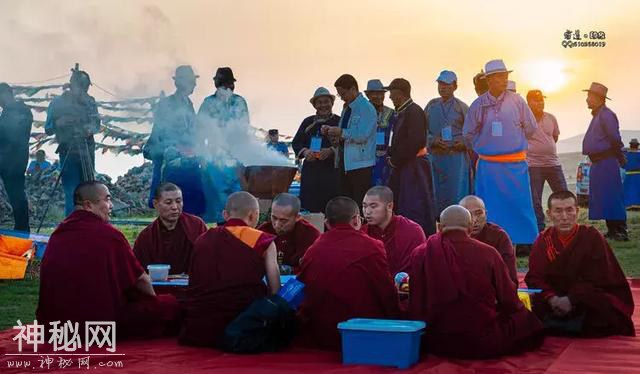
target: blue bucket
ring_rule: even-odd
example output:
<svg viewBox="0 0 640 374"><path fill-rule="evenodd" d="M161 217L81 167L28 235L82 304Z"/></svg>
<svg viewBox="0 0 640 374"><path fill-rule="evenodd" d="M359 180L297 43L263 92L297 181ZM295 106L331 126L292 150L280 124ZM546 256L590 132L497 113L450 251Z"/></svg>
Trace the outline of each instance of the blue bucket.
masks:
<svg viewBox="0 0 640 374"><path fill-rule="evenodd" d="M409 368L419 360L421 337L426 326L426 322L420 321L371 319L351 319L338 324L342 338L342 344L343 364L357 364L391 366L403 369Z"/></svg>

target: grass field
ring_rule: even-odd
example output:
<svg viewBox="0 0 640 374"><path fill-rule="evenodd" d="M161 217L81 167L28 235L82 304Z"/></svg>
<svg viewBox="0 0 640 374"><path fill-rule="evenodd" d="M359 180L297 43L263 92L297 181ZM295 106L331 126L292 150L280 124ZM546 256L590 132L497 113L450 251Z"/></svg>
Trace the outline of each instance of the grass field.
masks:
<svg viewBox="0 0 640 374"><path fill-rule="evenodd" d="M35 309L37 304L39 283L38 276L39 263L35 260L30 266L24 280L6 281L0 281L0 329L5 329L14 326L19 318L23 322L32 322L35 318ZM631 238L631 242L610 242L613 249L627 276L632 277L640 277L640 212L630 212L628 221ZM119 225L118 227L132 244L140 231L144 227L131 225ZM580 211L580 222L593 224L604 232L604 222L589 222L586 218L587 211ZM518 268L525 271L528 265L528 258L518 258Z"/></svg>

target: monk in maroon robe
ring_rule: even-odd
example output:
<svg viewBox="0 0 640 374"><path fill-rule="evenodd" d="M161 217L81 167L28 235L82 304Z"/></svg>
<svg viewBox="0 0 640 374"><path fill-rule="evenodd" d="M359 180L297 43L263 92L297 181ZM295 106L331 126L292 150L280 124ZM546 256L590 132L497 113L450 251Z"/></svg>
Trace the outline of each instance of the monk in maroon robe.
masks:
<svg viewBox="0 0 640 374"><path fill-rule="evenodd" d="M219 346L225 328L232 321L256 299L279 292L280 284L274 236L255 229L260 213L257 199L247 192L241 191L229 195L223 214L226 221L224 225L210 229L198 238L195 244L190 271L189 285L187 292L185 321L179 339L180 344L202 346ZM262 281L266 275L268 286Z"/></svg>
<svg viewBox="0 0 640 374"><path fill-rule="evenodd" d="M77 187L74 194L76 210L59 225L51 236L41 265L40 276L40 295L36 314L38 322L47 326L51 321L78 322L82 331L86 321L116 321L116 337L157 337L169 332L171 324L178 318L179 306L172 295L156 296L152 287L150 279L135 257L128 242L122 233L108 223L112 205L108 188L99 182L85 182Z"/></svg>
<svg viewBox="0 0 640 374"><path fill-rule="evenodd" d="M423 230L418 224L402 216L393 214L393 193L390 188L383 186L376 186L368 190L365 196L362 204L364 217L368 223L362 226L362 231L371 237L378 240L383 241L388 261L390 273L394 275L400 272L408 272L410 265L410 258L414 249L425 242L426 238Z"/></svg>
<svg viewBox="0 0 640 374"><path fill-rule="evenodd" d="M298 274L301 259L307 250L315 241L320 235L320 231L308 222L301 218L300 213L300 200L296 196L286 193L281 193L273 201L271 207L271 214L270 221L264 223L258 229L270 234L277 235L275 242L281 274Z"/></svg>
<svg viewBox="0 0 640 374"><path fill-rule="evenodd" d="M158 214L158 218L150 225L140 232L133 247L134 253L144 269L150 264L170 264L170 274L180 274L187 273L195 240L208 229L203 220L198 217L183 212L183 201L182 192L178 186L172 183L166 182L157 187L153 199L153 204Z"/></svg>
<svg viewBox="0 0 640 374"><path fill-rule="evenodd" d="M463 206L455 205L447 208L441 213L438 233L428 238L426 243L415 250L412 258L410 276L410 318L427 322L426 350L439 355L473 359L494 357L536 348L542 343L542 324L533 313L526 309L518 297L516 287L509 277L504 263L494 248L469 237L469 232L472 224L470 214Z"/></svg>
<svg viewBox="0 0 640 374"><path fill-rule="evenodd" d="M398 318L400 312L397 292L391 275L389 271L384 248L382 243L369 237L361 231L361 220L358 205L348 197L336 197L327 204L326 211L328 231L322 234L318 240L311 246L303 258L301 269L298 279L305 284L305 298L300 308L301 332L303 343L325 349L339 350L341 345L337 324L351 318Z"/></svg>
<svg viewBox="0 0 640 374"><path fill-rule="evenodd" d="M517 276L516 259L514 247L506 231L499 226L495 224L487 222L487 217L485 205L482 199L473 195L468 195L460 201L460 205L464 207L471 213L473 224L470 236L475 239L489 245L497 250L507 267L509 275L513 282L518 285L519 281Z"/></svg>
<svg viewBox="0 0 640 374"><path fill-rule="evenodd" d="M533 297L533 310L543 321L551 333L568 334L592 337L615 335L635 336L634 325L631 318L634 308L634 303L629 285L612 250L603 236L594 227L577 224L578 209L576 196L570 191L558 191L549 197L547 214L554 225L542 232L534 243L529 260L529 271L526 276L525 280L529 288L541 288L542 293Z"/></svg>

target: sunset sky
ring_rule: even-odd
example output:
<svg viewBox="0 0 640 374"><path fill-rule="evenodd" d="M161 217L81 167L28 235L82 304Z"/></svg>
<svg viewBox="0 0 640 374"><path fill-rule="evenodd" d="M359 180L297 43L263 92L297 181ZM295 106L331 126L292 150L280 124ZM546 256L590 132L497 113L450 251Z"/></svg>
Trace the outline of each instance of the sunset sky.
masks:
<svg viewBox="0 0 640 374"><path fill-rule="evenodd" d="M640 86L640 75L634 68L640 59L640 2L632 1L445 1L410 0L316 1L301 0L281 1L232 0L228 1L55 1L3 0L0 4L0 81L16 83L45 79L67 73L74 62L79 62L96 83L122 98L156 95L162 89L169 93L173 91L172 72L178 64L191 64L201 76L192 99L197 109L205 96L213 92L212 76L218 66L232 66L237 79L236 92L247 98L253 124L258 127L273 127L292 135L304 117L314 113L308 101L316 87L324 86L334 91L333 82L342 73L353 73L363 89L368 79L379 78L385 83L396 77L404 77L412 83L414 100L422 106L437 95L436 78L441 69L455 70L459 79L458 97L470 104L475 97L471 78L489 59L504 58L523 97L530 88L546 89L547 110L558 117L562 139L584 132L591 118L581 90L597 80L609 87L610 106L618 115L622 129L640 129L639 100L635 89ZM607 45L603 48L562 48L563 34L566 30L605 31ZM101 99L111 98L93 87L90 93ZM337 101L333 111L339 113L342 103Z"/></svg>

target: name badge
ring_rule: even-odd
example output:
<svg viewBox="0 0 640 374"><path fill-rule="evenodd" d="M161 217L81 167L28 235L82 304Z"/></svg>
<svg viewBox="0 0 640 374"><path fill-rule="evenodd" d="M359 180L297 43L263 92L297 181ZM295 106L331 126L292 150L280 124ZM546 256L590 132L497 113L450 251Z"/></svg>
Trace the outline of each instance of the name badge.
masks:
<svg viewBox="0 0 640 374"><path fill-rule="evenodd" d="M492 121L491 134L492 136L497 137L502 137L503 135L503 130L502 123L498 121L494 121L493 123Z"/></svg>
<svg viewBox="0 0 640 374"><path fill-rule="evenodd" d="M322 142L322 138L317 136L315 136L311 138L310 149L313 152L320 152L321 150Z"/></svg>
<svg viewBox="0 0 640 374"><path fill-rule="evenodd" d="M441 132L442 140L445 141L451 141L453 140L452 133L452 128L451 126L447 126L443 128L442 128Z"/></svg>
<svg viewBox="0 0 640 374"><path fill-rule="evenodd" d="M377 132L376 135L376 145L386 145L385 142L385 133L383 132Z"/></svg>

